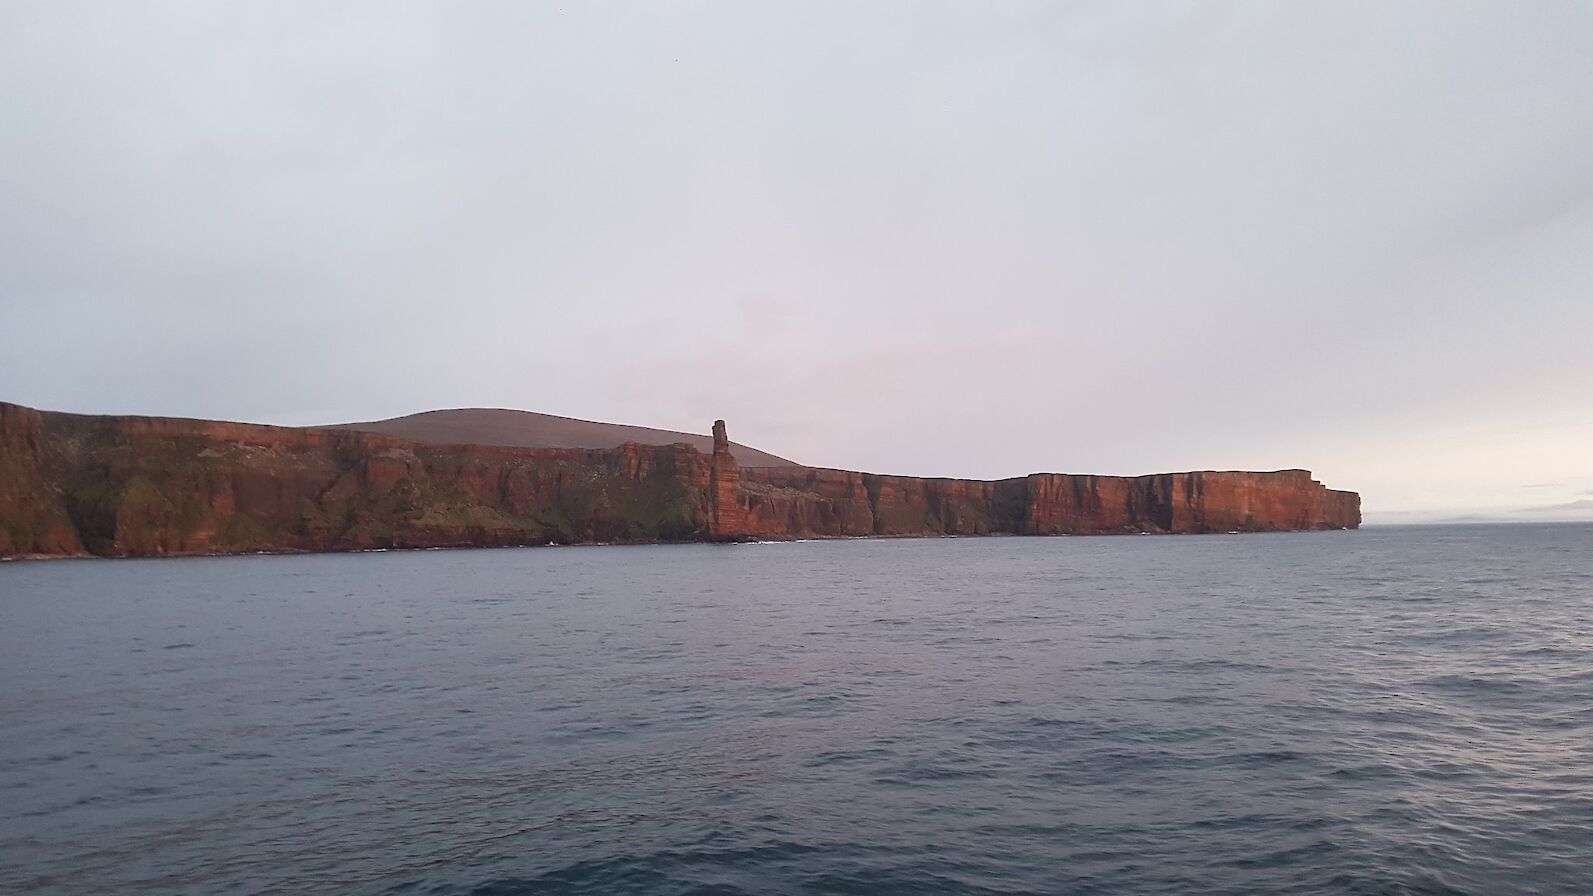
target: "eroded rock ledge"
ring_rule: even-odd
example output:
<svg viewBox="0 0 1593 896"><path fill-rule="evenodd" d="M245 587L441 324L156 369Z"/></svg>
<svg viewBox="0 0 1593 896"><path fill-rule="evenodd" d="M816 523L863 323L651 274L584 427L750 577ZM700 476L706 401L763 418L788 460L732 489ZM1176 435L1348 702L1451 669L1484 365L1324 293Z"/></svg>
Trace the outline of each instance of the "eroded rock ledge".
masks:
<svg viewBox="0 0 1593 896"><path fill-rule="evenodd" d="M742 468L731 455L723 421L716 421L711 455L687 445L626 444L616 449L530 449L420 443L351 430L294 428L166 418L90 416L55 413L0 402L0 556L144 556L566 543L742 540L756 538L1256 531L1355 528L1360 522L1359 495L1325 488L1306 471L1180 473L1130 477L1042 474L996 481L913 478L804 467Z"/></svg>

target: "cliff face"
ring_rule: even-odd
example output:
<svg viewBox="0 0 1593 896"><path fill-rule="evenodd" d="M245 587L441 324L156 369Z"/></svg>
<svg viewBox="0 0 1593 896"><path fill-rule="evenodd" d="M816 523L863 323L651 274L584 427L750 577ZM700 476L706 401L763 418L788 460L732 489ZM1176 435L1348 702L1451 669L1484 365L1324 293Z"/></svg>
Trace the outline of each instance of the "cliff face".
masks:
<svg viewBox="0 0 1593 896"><path fill-rule="evenodd" d="M714 425L714 453L706 455L689 445L646 446L630 443L614 449L537 449L417 443L354 430L300 429L176 419L67 415L0 403L0 556L51 555L133 556L414 547L892 535L1188 532L1355 527L1359 522L1359 496L1325 489L1304 471L1268 473L1189 473L1129 478L1041 474L995 482L898 477L799 467L742 468L734 461L722 420Z"/></svg>
<svg viewBox="0 0 1593 896"><path fill-rule="evenodd" d="M1129 477L1045 474L995 481L980 481L882 476L831 470L773 468L743 470L742 493L748 534L761 537L1013 534L1030 535L1130 533L1193 533L1354 528L1360 523L1359 495L1326 489L1303 470L1268 472L1197 472Z"/></svg>
<svg viewBox="0 0 1593 896"><path fill-rule="evenodd" d="M68 514L60 485L46 465L49 438L44 415L32 409L0 403L0 557L23 554L72 555L84 553L84 547Z"/></svg>
<svg viewBox="0 0 1593 896"><path fill-rule="evenodd" d="M0 404L0 555L77 554L127 556L415 547L692 539L705 532L709 460L689 446L624 445L614 450L526 449L421 444L355 431L287 428L171 419L64 415Z"/></svg>

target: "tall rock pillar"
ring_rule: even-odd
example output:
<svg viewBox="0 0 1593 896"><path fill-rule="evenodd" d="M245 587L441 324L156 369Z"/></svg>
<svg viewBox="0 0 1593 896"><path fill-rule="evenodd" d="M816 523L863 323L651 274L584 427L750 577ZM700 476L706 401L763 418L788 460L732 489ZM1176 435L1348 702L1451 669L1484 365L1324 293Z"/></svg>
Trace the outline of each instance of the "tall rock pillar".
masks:
<svg viewBox="0 0 1593 896"><path fill-rule="evenodd" d="M745 520L740 504L740 473L738 464L731 452L724 420L716 420L713 425L713 452L710 465L709 500L709 536L712 541L737 540L745 535Z"/></svg>

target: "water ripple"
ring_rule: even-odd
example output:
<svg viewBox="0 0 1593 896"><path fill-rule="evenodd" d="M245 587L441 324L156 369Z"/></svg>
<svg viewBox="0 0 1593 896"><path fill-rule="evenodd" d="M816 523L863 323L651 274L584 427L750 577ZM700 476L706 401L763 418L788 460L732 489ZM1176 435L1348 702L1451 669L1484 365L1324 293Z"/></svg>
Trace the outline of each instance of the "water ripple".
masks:
<svg viewBox="0 0 1593 896"><path fill-rule="evenodd" d="M1593 843L1593 569L1593 527L1568 525L1391 529L1239 538L995 539L424 553L10 565L0 568L3 751L0 755L0 891L45 893L664 894L1587 894Z"/></svg>

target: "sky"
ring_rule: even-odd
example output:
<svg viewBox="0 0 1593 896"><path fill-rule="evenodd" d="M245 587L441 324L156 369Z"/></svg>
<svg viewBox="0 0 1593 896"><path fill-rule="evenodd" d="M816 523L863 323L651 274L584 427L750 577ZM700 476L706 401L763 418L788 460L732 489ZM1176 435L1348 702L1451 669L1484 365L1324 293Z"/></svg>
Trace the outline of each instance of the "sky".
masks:
<svg viewBox="0 0 1593 896"><path fill-rule="evenodd" d="M1131 474L1174 470L1310 468L1328 486L1360 491L1369 522L1496 514L1593 516L1593 3L1577 2L1055 2L108 3L0 1L0 399L53 410L219 418L294 425L372 419L443 407L504 407L696 432L725 417L733 439L809 464L916 475L994 478L1043 471Z"/></svg>

